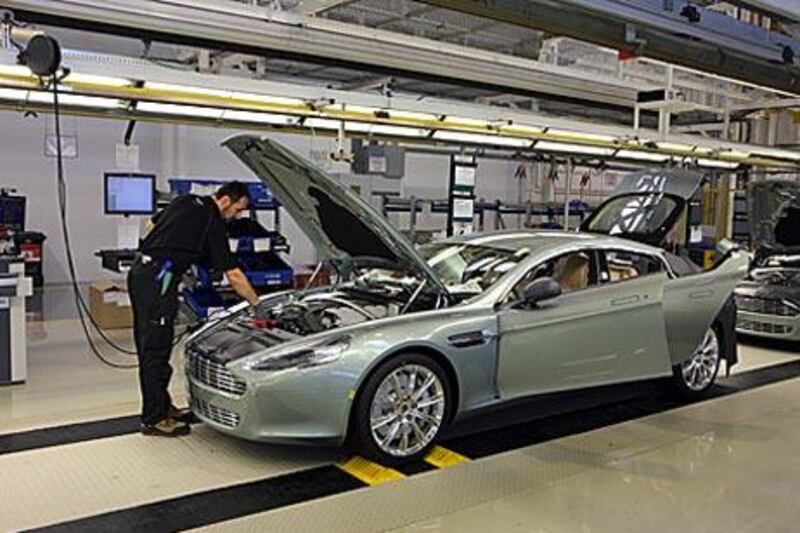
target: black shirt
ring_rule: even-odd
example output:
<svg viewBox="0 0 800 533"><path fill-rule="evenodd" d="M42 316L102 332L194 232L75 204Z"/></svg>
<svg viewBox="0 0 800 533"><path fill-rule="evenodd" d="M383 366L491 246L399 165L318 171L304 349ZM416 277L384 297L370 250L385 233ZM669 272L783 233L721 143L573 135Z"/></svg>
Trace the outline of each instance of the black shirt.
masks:
<svg viewBox="0 0 800 533"><path fill-rule="evenodd" d="M141 243L140 252L163 260L172 259L176 272L183 272L191 265L207 260L213 269L224 272L239 267L231 253L224 221L214 200L209 197L203 197L189 194L181 196L172 201L169 206L153 217L154 226Z"/></svg>

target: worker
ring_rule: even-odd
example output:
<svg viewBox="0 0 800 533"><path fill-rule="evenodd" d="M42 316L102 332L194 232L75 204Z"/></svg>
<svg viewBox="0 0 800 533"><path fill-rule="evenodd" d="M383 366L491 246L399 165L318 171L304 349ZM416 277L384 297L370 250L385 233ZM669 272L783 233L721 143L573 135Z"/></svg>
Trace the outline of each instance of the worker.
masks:
<svg viewBox="0 0 800 533"><path fill-rule="evenodd" d="M184 195L178 197L149 221L148 230L140 245L136 260L128 275L128 285L133 309L135 342L139 364L139 381L142 399L141 430L144 435L175 437L188 434L190 429L191 410L175 408L168 391L172 370L169 361L174 341L174 323L178 308L177 290L181 275L193 264L206 260L214 270L223 271L235 292L257 309L259 298L230 252L224 221L235 217L247 208L250 200L247 187L242 183L234 181L223 185L213 196Z"/></svg>

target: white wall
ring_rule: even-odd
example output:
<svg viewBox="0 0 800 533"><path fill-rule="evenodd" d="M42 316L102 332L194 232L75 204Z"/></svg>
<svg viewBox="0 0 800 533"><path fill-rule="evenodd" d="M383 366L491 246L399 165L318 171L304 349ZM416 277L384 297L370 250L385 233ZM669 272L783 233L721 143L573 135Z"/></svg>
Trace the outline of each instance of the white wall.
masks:
<svg viewBox="0 0 800 533"><path fill-rule="evenodd" d="M96 119L79 119L64 117L63 122L63 133L78 136L78 158L65 160L65 175L68 185L68 218L76 267L81 279L86 280L109 277L110 273L101 271L99 260L92 255L96 249L115 246L116 240L116 224L114 220L103 215L103 171L115 168L115 145L123 139L125 122ZM27 197L27 229L40 231L46 234L44 254L45 269L44 274L47 283L68 281L68 277L57 204L55 159L44 157L44 135L53 130L53 116L25 117L18 113L0 112L0 186L14 188ZM141 124L137 127L136 140L141 146L141 171L156 172L161 158L158 126Z"/></svg>
<svg viewBox="0 0 800 533"><path fill-rule="evenodd" d="M115 247L118 218L103 215L102 180L103 172L115 169L115 145L122 141L126 125L124 121L64 117L64 133L78 135L78 158L66 161L65 172L68 185L69 224L78 274L82 282L116 275L101 269L99 259L92 254L98 249ZM1 161L0 186L15 188L28 197L27 227L47 234L45 246L45 278L47 283L65 283L68 279L57 209L54 160L43 156L45 133L53 130L53 116L25 117L18 113L0 112L0 153ZM156 173L159 177L159 189L168 190L167 179L174 177L253 180L255 176L231 154L220 146L220 142L236 131L217 128L138 123L133 140L140 150L140 171ZM425 198L446 198L449 175L449 155L407 154L403 194ZM518 163L481 159L478 166L476 195L487 200L518 201L518 180L513 176ZM317 255L297 224L283 211L282 228L292 247L291 264L314 263ZM313 138L297 135L275 135L277 139L304 156L313 159L313 153L332 150L334 140L322 137ZM421 228L444 228L445 216L434 215L420 221ZM333 164L332 172L349 172L345 164ZM262 215L267 227L271 226L270 215ZM407 227L407 218L403 218L399 224ZM491 219L486 220L487 227L491 227Z"/></svg>

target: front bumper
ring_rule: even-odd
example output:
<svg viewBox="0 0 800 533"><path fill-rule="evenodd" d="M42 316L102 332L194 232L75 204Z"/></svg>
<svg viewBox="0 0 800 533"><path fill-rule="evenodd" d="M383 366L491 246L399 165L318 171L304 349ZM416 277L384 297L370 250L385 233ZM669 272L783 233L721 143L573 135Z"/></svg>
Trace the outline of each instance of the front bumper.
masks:
<svg viewBox="0 0 800 533"><path fill-rule="evenodd" d="M800 341L800 316L785 316L750 312L739 310L737 314L736 332L742 334L770 338L798 341Z"/></svg>
<svg viewBox="0 0 800 533"><path fill-rule="evenodd" d="M236 394L216 388L201 380L190 372L187 367L187 387L192 411L200 420L219 431L243 439L262 442L316 444L321 445L341 445L346 438L351 394L347 387L342 388L338 382L324 379L316 369L302 370L289 370L273 373L259 373L255 376L236 374L246 385L242 394Z"/></svg>

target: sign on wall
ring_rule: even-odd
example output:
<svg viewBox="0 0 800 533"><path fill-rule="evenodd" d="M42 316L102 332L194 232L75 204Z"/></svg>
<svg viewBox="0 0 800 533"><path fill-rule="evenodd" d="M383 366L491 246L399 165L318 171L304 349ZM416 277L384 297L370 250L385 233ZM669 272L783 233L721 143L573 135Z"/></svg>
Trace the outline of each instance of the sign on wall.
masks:
<svg viewBox="0 0 800 533"><path fill-rule="evenodd" d="M447 236L469 234L474 231L474 208L475 196L474 191L476 182L477 164L475 157L471 155L454 154L451 158L449 191L448 198L449 203L447 232Z"/></svg>

